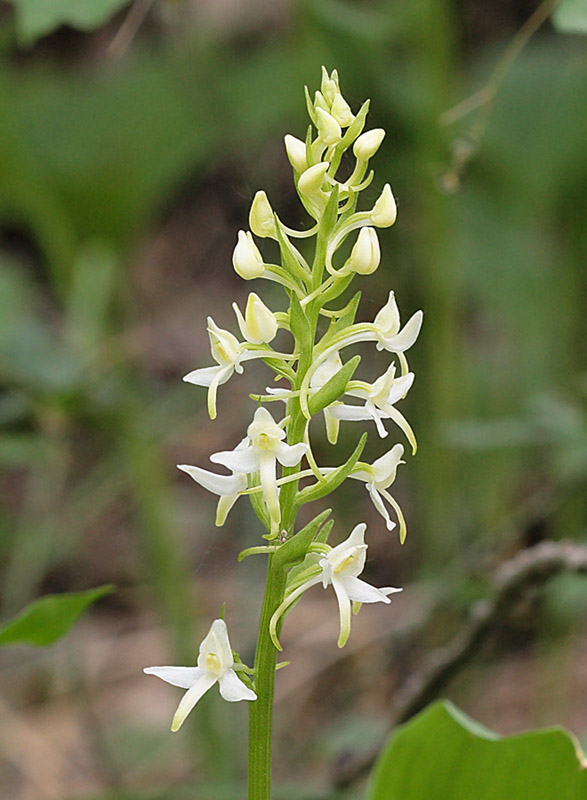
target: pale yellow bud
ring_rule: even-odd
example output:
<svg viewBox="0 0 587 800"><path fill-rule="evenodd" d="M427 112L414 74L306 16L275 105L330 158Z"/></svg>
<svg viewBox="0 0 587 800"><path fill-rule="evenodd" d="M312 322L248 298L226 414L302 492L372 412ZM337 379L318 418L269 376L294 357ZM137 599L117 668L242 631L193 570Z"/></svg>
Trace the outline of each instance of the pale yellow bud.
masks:
<svg viewBox="0 0 587 800"><path fill-rule="evenodd" d="M389 184L386 184L379 198L376 202L371 212L370 217L372 224L378 227L389 227L395 222L397 215L397 207Z"/></svg>
<svg viewBox="0 0 587 800"><path fill-rule="evenodd" d="M366 161L372 157L378 150L386 134L384 130L379 128L365 132L358 137L353 146L353 152L357 160Z"/></svg>
<svg viewBox="0 0 587 800"><path fill-rule="evenodd" d="M343 127L349 126L355 118L348 104L340 92L338 92L333 99L330 111L331 114L338 123Z"/></svg>
<svg viewBox="0 0 587 800"><path fill-rule="evenodd" d="M342 137L341 127L331 114L321 108L316 109L318 131L320 139L324 144L329 145L337 144Z"/></svg>
<svg viewBox="0 0 587 800"><path fill-rule="evenodd" d="M380 261L380 248L377 235L375 229L370 227L363 227L360 232L356 242L353 248L348 262L348 266L354 272L365 275L373 273L379 265Z"/></svg>
<svg viewBox="0 0 587 800"><path fill-rule="evenodd" d="M321 92L328 104L331 105L338 91L337 83L329 76L327 71L323 65L322 70Z"/></svg>
<svg viewBox="0 0 587 800"><path fill-rule="evenodd" d="M329 110L329 105L324 97L320 91L316 91L314 98L314 106L315 110L321 109L328 112Z"/></svg>
<svg viewBox="0 0 587 800"><path fill-rule="evenodd" d="M250 209L249 218L249 224L251 229L254 234L262 238L270 237L275 238L275 222L273 210L264 191L257 191Z"/></svg>
<svg viewBox="0 0 587 800"><path fill-rule="evenodd" d="M243 336L249 342L255 344L268 343L272 341L277 332L278 324L274 314L255 293L251 293L248 297L244 319L236 303L232 304Z"/></svg>
<svg viewBox="0 0 587 800"><path fill-rule="evenodd" d="M288 133L284 138L286 153L291 164L298 173L304 172L308 167L305 143Z"/></svg>
<svg viewBox="0 0 587 800"><path fill-rule="evenodd" d="M304 171L300 177L298 183L298 189L301 194L311 197L316 195L321 191L326 173L330 165L329 162L321 162Z"/></svg>
<svg viewBox="0 0 587 800"><path fill-rule="evenodd" d="M246 280L250 280L261 276L264 272L265 268L261 254L254 242L250 232L241 231L238 232L238 241L233 253L233 265L235 270L240 276Z"/></svg>

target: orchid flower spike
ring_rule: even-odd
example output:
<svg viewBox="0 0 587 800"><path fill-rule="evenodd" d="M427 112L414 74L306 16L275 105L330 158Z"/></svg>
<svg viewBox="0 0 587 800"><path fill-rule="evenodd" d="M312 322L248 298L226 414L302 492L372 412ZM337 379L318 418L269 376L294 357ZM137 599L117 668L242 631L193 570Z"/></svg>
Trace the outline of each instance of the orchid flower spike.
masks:
<svg viewBox="0 0 587 800"><path fill-rule="evenodd" d="M251 701L257 699L257 695L240 680L233 668L234 659L228 636L227 627L223 619L215 619L212 624L208 633L200 645L196 667L161 666L143 668L144 673L154 675L172 685L187 689L174 715L171 728L173 732L178 731L189 713L200 699L215 683L219 683L220 694L226 701L235 702L243 700Z"/></svg>
<svg viewBox="0 0 587 800"><path fill-rule="evenodd" d="M273 642L278 649L282 649L277 638L277 623L290 606L309 588L321 582L325 589L331 584L336 594L339 607L340 627L338 646L343 647L346 643L350 634L351 620L351 603L370 603L379 602L390 603L389 595L401 591L401 588L386 587L378 589L358 578L365 566L367 546L364 541L366 527L365 523L359 523L346 540L330 550L318 563L319 572L316 573L289 594L273 615L270 624L270 634Z"/></svg>
<svg viewBox="0 0 587 800"><path fill-rule="evenodd" d="M277 460L282 466L291 467L297 465L310 448L304 443L289 445L284 442L287 433L275 422L268 410L260 406L255 413L253 420L247 430L249 443L245 448L238 447L231 451L224 451L211 455L210 460L214 463L222 464L235 473L252 474L258 472L264 500L268 510L271 522L271 536L277 535L281 516L276 471Z"/></svg>
<svg viewBox="0 0 587 800"><path fill-rule="evenodd" d="M359 462L354 470L350 473L349 477L364 481L374 506L384 519L389 532L395 527L383 502L383 498L388 501L396 513L400 527L399 535L402 545L405 540L407 532L405 520L400 507L396 500L391 496L387 490L395 480L397 470L399 465L405 463L402 459L404 449L401 444L396 444L391 450L371 464Z"/></svg>

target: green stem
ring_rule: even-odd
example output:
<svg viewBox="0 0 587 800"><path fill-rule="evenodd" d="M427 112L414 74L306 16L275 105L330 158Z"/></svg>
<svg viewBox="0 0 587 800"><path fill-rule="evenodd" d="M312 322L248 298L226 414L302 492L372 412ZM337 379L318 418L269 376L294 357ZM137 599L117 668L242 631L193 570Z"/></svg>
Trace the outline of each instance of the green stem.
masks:
<svg viewBox="0 0 587 800"><path fill-rule="evenodd" d="M260 620L255 661L255 687L258 699L249 705L249 755L248 796L249 800L270 800L271 784L271 757L274 683L277 651L269 636L269 624L272 616L284 598L287 571L283 568L276 568L273 564L273 557L269 556L267 578Z"/></svg>

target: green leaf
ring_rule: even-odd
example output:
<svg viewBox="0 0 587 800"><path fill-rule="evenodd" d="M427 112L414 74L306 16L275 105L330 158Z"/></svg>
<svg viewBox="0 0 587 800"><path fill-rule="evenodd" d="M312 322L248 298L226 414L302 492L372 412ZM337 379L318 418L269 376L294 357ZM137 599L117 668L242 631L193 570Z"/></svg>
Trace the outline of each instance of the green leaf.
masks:
<svg viewBox="0 0 587 800"><path fill-rule="evenodd" d="M345 463L333 471L322 481L318 481L314 484L305 488L297 494L295 501L296 508L300 508L304 504L321 498L335 490L348 476L354 468L361 455L367 440L367 434L364 433L350 456Z"/></svg>
<svg viewBox="0 0 587 800"><path fill-rule="evenodd" d="M331 513L332 509L327 509L318 515L279 548L274 557L274 563L280 566L284 566L299 563L304 559L309 546L316 536L320 528Z"/></svg>
<svg viewBox="0 0 587 800"><path fill-rule="evenodd" d="M361 359L359 354L351 359L328 380L309 400L308 406L310 415L316 414L341 397L345 390Z"/></svg>
<svg viewBox="0 0 587 800"><path fill-rule="evenodd" d="M587 34L587 0L563 0L553 13L552 18L553 23L558 30L565 33L578 33Z"/></svg>
<svg viewBox="0 0 587 800"><path fill-rule="evenodd" d="M0 646L12 644L28 644L36 646L47 646L52 644L68 632L89 605L114 591L115 587L110 584L93 589L80 592L44 596L26 606L23 611L0 627Z"/></svg>
<svg viewBox="0 0 587 800"><path fill-rule="evenodd" d="M300 351L309 350L313 347L312 329L310 323L303 310L298 299L293 292L289 294L291 299L290 312L290 329L299 346Z"/></svg>
<svg viewBox="0 0 587 800"><path fill-rule="evenodd" d="M16 9L16 26L19 39L23 44L32 44L39 38L50 33L61 25L66 25L83 30L91 30L100 26L123 7L129 4L129 0L71 0L10 0Z"/></svg>
<svg viewBox="0 0 587 800"><path fill-rule="evenodd" d="M435 703L394 733L382 753L374 769L368 800L478 800L578 800L587 797L587 770L582 769L577 744L570 734L561 729L545 729L503 738L479 725L447 701Z"/></svg>

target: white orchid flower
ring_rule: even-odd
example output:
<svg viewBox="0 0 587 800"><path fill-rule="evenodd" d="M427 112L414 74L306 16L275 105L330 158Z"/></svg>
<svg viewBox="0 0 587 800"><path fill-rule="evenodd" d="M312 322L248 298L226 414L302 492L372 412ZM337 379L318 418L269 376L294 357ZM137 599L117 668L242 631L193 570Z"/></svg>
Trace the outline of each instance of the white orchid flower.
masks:
<svg viewBox="0 0 587 800"><path fill-rule="evenodd" d="M396 444L390 451L375 461L371 465L359 462L349 477L364 481L374 506L385 520L387 529L391 531L395 527L384 504L383 499L387 500L396 512L400 527L399 535L401 544L405 541L407 531L404 516L396 500L391 496L387 490L395 480L398 466L405 463L402 459L404 449L401 444Z"/></svg>
<svg viewBox="0 0 587 800"><path fill-rule="evenodd" d="M212 317L208 317L207 322L212 356L218 365L194 370L184 376L183 380L196 385L208 387L208 410L211 420L216 418L216 400L218 387L228 381L235 371L242 375L243 369L241 362L261 357L266 354L247 350L246 345L241 344L232 333L217 326Z"/></svg>
<svg viewBox="0 0 587 800"><path fill-rule="evenodd" d="M410 372L397 378L395 376L396 367L394 363L372 384L361 381L352 381L345 393L366 401L364 406L341 404L334 406L329 413L338 420L350 420L354 421L372 419L375 423L379 436L383 438L387 437L388 433L383 424L382 420L387 419L393 420L405 434L412 447L413 454L417 449L417 444L413 430L403 415L393 405L403 398L412 386L414 379L414 373Z"/></svg>
<svg viewBox="0 0 587 800"><path fill-rule="evenodd" d="M365 566L367 546L364 541L366 527L365 523L359 523L346 540L329 551L318 563L316 571L311 577L290 593L275 612L270 622L270 635L276 647L282 649L277 638L277 625L284 612L309 588L319 583L325 588L332 584L339 605L340 627L338 646L343 647L346 643L350 634L352 603L371 603L378 602L391 603L388 595L401 591L401 588L386 587L379 589L358 578Z"/></svg>
<svg viewBox="0 0 587 800"><path fill-rule="evenodd" d="M258 472L264 500L266 504L271 522L271 534L275 535L279 530L280 516L279 495L276 472L277 460L283 466L292 467L299 463L303 455L307 453L309 446L304 443L289 445L283 441L286 436L285 432L274 420L270 413L265 408L261 407L256 411L252 422L247 429L249 443L245 448L240 446L231 451L224 451L211 455L210 460L214 463L221 464L235 473L250 474Z"/></svg>
<svg viewBox="0 0 587 800"><path fill-rule="evenodd" d="M247 489L247 480L245 475L241 473L234 473L230 475L221 475L192 465L177 465L179 469L190 475L194 481L210 492L219 495L215 526L223 526L229 512L243 491ZM248 439L244 438L235 450L243 449L248 446Z"/></svg>
<svg viewBox="0 0 587 800"><path fill-rule="evenodd" d="M200 645L196 667L158 666L144 668L144 673L154 675L172 685L187 689L174 715L171 730L177 732L187 716L206 691L218 682L221 696L227 701L234 702L244 700L251 701L257 699L257 695L240 680L233 668L234 660L225 622L221 619L215 619L212 624L208 633Z"/></svg>

